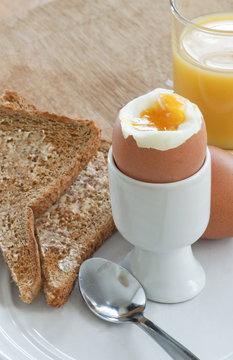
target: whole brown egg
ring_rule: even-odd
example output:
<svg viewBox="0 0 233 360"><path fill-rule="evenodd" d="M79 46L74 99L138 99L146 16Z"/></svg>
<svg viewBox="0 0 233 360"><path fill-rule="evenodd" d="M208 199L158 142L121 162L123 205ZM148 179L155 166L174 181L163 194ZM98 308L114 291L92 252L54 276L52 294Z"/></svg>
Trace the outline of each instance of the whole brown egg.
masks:
<svg viewBox="0 0 233 360"><path fill-rule="evenodd" d="M233 155L229 152L213 146L208 146L211 154L211 207L210 218L209 223L205 232L202 237L210 239L220 239L224 238L233 237Z"/></svg>

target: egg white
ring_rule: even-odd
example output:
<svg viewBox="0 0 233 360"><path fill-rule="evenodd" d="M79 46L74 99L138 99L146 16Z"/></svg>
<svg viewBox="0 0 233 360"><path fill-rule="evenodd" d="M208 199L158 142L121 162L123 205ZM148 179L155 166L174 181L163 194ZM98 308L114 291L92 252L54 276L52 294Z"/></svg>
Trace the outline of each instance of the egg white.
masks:
<svg viewBox="0 0 233 360"><path fill-rule="evenodd" d="M179 125L177 130L171 131L160 131L155 128L147 128L147 131L142 131L135 128L132 124L135 123L135 119L139 119L142 111L152 106L156 101L160 101L159 94L173 94L173 90L158 88L146 94L138 97L131 101L120 110L119 116L121 123L122 132L125 139L132 134L138 146L138 147L149 148L153 148L162 151L178 147L193 135L197 133L201 128L203 118L199 108L188 100L184 98L183 99L185 103L185 121Z"/></svg>

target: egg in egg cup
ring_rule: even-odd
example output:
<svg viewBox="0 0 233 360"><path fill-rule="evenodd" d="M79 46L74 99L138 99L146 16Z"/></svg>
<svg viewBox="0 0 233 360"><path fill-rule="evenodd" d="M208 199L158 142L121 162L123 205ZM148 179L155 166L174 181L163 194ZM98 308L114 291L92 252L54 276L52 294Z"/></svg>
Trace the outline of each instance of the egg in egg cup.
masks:
<svg viewBox="0 0 233 360"><path fill-rule="evenodd" d="M184 132L192 130L192 134L183 141L181 130L178 131L178 140L181 144L173 144L176 142L175 135L172 141L172 148L166 149L153 149L153 134L145 133L148 137L149 147L144 146L143 137L139 132L139 138L133 128L132 134L125 134L130 128L128 121L126 127L122 126L121 117L127 113L126 111L120 112L113 131L113 143L108 155L109 179L112 210L113 216L116 226L125 239L135 246L127 258L127 266L144 287L148 298L154 301L166 303L175 303L185 301L194 297L202 290L205 284L205 274L203 268L193 255L191 245L199 239L205 230L209 220L210 208L211 166L210 154L207 145L205 125L199 110L193 103L195 123L186 125ZM132 105L128 112L134 117L138 117L138 112L143 106L143 99L137 97L136 106ZM168 146L170 140L166 138L166 134L159 133L154 135L159 137L158 146ZM167 92L162 89L156 89L148 95L153 99L159 94ZM146 107L152 103L147 94ZM167 134L170 139L173 135ZM161 141L162 136L165 140ZM137 158L135 162L135 154ZM136 165L132 165L134 161Z"/></svg>

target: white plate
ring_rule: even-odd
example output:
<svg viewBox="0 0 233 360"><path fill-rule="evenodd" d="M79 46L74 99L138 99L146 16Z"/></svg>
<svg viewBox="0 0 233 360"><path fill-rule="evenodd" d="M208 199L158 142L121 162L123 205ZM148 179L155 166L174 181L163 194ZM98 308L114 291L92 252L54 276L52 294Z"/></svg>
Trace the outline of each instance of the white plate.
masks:
<svg viewBox="0 0 233 360"><path fill-rule="evenodd" d="M86 307L81 298L77 284L68 302L60 309L51 308L46 305L43 293L30 305L26 305L19 299L17 287L10 281L8 270L0 258L1 265L0 280L0 360L24 360L28 359L49 360L81 360L88 359L103 360L107 359L114 360L124 359L131 360L149 360L153 359L162 360L170 359L154 341L133 324L117 325L107 323L95 317ZM200 240L194 246L194 252L205 269L207 277L206 286L200 295L190 301L178 304L161 304L148 302L145 315L187 347L203 360L229 360L233 358L233 238L228 240L208 241ZM102 247L95 255L121 263L132 247L121 237L119 233L115 233Z"/></svg>

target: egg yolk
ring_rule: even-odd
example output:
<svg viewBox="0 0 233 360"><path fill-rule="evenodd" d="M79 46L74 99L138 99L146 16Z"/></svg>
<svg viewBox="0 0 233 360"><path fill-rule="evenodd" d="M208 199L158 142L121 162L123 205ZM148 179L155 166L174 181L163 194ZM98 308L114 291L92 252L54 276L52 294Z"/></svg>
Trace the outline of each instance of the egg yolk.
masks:
<svg viewBox="0 0 233 360"><path fill-rule="evenodd" d="M152 128L155 128L160 131L172 131L177 130L179 125L185 121L185 103L183 98L175 94L160 94L159 100L156 100L154 104L150 107L144 110L140 114L140 120L132 125L139 130L148 130Z"/></svg>

